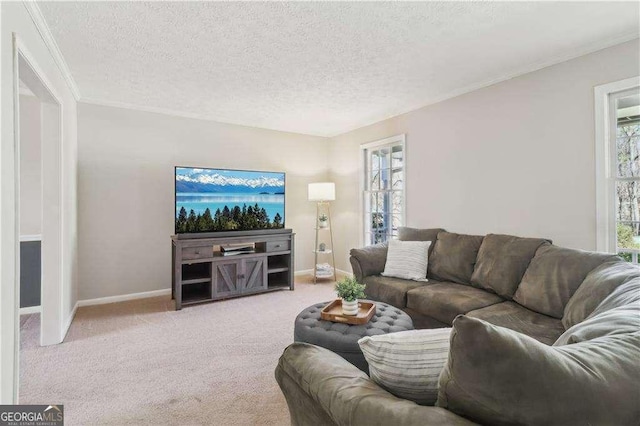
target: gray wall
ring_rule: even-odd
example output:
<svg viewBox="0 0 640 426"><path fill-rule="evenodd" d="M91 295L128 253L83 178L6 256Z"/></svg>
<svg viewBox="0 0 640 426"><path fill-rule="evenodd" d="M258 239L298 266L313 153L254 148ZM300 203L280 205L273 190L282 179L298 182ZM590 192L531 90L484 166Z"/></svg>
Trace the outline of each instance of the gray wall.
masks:
<svg viewBox="0 0 640 426"><path fill-rule="evenodd" d="M223 168L286 171L286 226L296 232L296 270L313 268L313 253L315 204L307 200L307 183L327 180L328 139L131 110L79 103L79 252L80 300L158 290L170 288L171 276L170 236L174 230L174 165Z"/></svg>
<svg viewBox="0 0 640 426"><path fill-rule="evenodd" d="M20 235L41 235L42 195L41 168L41 101L34 96L20 95L20 102L20 220Z"/></svg>
<svg viewBox="0 0 640 426"><path fill-rule="evenodd" d="M333 206L338 268L348 268L348 250L361 244L362 225L359 188L360 170L360 144L404 133L407 139L407 225L419 227L443 227L453 231L476 234L501 233L550 238L558 245L590 250L596 249L596 230L594 86L640 75L640 47L638 39L552 66L350 132L332 139L331 175L337 186L337 201Z"/></svg>

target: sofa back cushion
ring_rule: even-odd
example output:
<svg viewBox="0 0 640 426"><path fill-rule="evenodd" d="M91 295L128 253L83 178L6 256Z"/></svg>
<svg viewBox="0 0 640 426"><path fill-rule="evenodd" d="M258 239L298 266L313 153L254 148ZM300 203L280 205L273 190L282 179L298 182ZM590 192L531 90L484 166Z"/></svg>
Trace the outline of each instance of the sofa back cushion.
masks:
<svg viewBox="0 0 640 426"><path fill-rule="evenodd" d="M439 232L429 263L430 276L439 281L447 281L469 285L476 261L477 255L483 240L483 236L468 235L445 232Z"/></svg>
<svg viewBox="0 0 640 426"><path fill-rule="evenodd" d="M605 253L600 253L564 248L552 245L546 245L539 248L531 261L513 298L518 303L534 311L557 318L562 318L566 304L591 270L605 262L619 259L617 256Z"/></svg>
<svg viewBox="0 0 640 426"><path fill-rule="evenodd" d="M608 335L621 334L626 334L640 331L640 304L630 304L625 306L621 306L601 313L575 325L564 332L556 341L553 345L558 346L569 344L577 343Z"/></svg>
<svg viewBox="0 0 640 426"><path fill-rule="evenodd" d="M590 272L571 298L568 302L565 308L562 322L565 328L569 328L585 320L606 297L622 284L636 277L640 277L640 267L630 263L619 260L620 261L606 262L600 265Z"/></svg>
<svg viewBox="0 0 640 426"><path fill-rule="evenodd" d="M475 287L481 288L497 294L507 299L511 299L521 281L528 266L540 246L551 244L548 240L537 238L523 238L509 235L489 234L484 237L479 250L475 267L471 279L471 284Z"/></svg>
<svg viewBox="0 0 640 426"><path fill-rule="evenodd" d="M586 342L563 346L549 346L520 333L473 318L461 316L454 321L448 361L440 377L437 405L482 424L503 425L523 424L576 425L635 425L640 415L640 370L637 365L640 348L640 332L598 338Z"/></svg>
<svg viewBox="0 0 640 426"><path fill-rule="evenodd" d="M437 239L437 235L445 230L441 228L426 228L424 229L420 228L402 227L398 227L398 239L402 241L431 241L428 254L430 260ZM431 273L430 268L427 271L427 278L434 278Z"/></svg>
<svg viewBox="0 0 640 426"><path fill-rule="evenodd" d="M587 318L590 318L621 306L634 305L640 304L640 278L633 278L615 289L612 293L603 300Z"/></svg>

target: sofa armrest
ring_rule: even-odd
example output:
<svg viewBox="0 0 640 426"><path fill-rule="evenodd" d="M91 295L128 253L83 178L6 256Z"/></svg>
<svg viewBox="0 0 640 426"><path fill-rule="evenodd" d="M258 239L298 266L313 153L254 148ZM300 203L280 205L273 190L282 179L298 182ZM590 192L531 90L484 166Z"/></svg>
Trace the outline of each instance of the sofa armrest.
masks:
<svg viewBox="0 0 640 426"><path fill-rule="evenodd" d="M371 275L377 275L384 271L388 247L386 242L374 245L356 249L351 249L350 254L350 262L352 266L353 272L358 282L362 282L363 277Z"/></svg>
<svg viewBox="0 0 640 426"><path fill-rule="evenodd" d="M447 410L439 407L423 406L394 396L380 387L363 372L338 355L324 348L303 343L294 343L285 349L276 369L276 377L288 401L296 402L289 405L293 425L312 424L315 420L327 423L328 418L336 425L390 425L395 424L410 425L473 425L474 423ZM295 393L303 393L304 395L287 395L288 392ZM297 410L305 410L299 414ZM314 418L308 417L313 414Z"/></svg>

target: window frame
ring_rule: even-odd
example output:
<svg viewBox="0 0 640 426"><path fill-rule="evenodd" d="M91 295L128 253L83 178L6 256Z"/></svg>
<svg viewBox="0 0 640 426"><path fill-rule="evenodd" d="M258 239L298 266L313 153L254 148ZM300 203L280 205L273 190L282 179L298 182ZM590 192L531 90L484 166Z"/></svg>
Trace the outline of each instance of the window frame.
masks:
<svg viewBox="0 0 640 426"><path fill-rule="evenodd" d="M601 252L618 253L616 227L616 183L620 180L617 176L617 154L615 141L617 129L617 120L614 102L620 94L640 87L640 76L594 87L595 125L596 194L596 249ZM627 252L631 252L636 263L639 250L623 249Z"/></svg>
<svg viewBox="0 0 640 426"><path fill-rule="evenodd" d="M403 162L401 174L403 183L402 192L401 212L400 215L401 226L405 226L406 222L407 182L407 159L406 134L400 134L394 136L366 143L360 145L360 220L362 221L360 227L360 246L367 246L372 245L367 237L370 232L367 226L369 218L365 218L367 201L365 199L367 195L369 180L369 154L372 150L387 147L391 149L395 146L401 146L403 157Z"/></svg>

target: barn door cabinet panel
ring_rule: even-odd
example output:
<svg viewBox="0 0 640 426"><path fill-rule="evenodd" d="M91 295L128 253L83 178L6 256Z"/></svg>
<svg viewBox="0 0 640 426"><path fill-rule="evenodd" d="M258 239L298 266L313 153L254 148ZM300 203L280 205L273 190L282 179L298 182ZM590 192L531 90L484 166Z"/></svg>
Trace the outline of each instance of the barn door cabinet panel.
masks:
<svg viewBox="0 0 640 426"><path fill-rule="evenodd" d="M172 236L172 295L177 311L184 306L252 294L285 289L294 290L294 234L288 229L280 233L267 233L245 234L241 236L229 235L200 238L187 238L179 236ZM254 252L225 257L220 249L221 244L252 243L255 248Z"/></svg>

